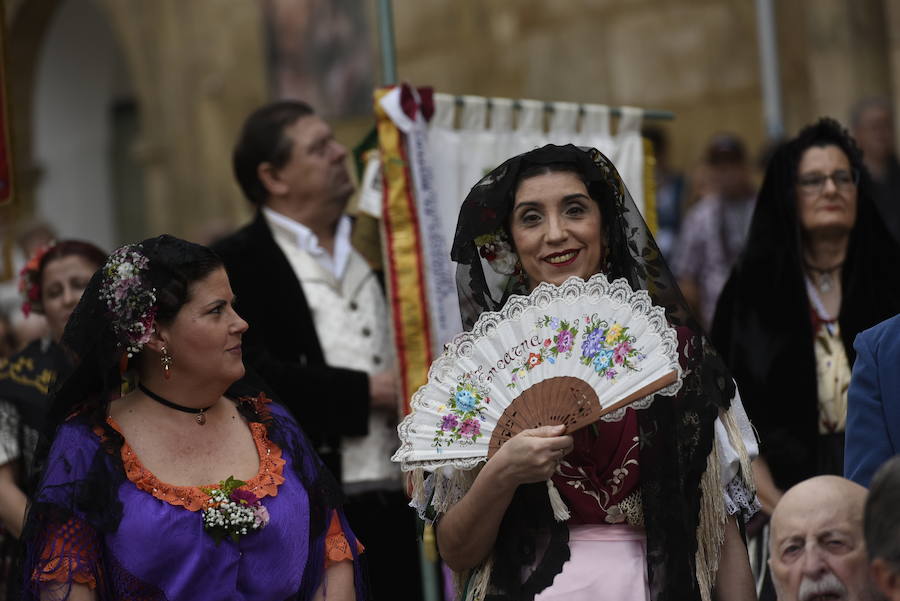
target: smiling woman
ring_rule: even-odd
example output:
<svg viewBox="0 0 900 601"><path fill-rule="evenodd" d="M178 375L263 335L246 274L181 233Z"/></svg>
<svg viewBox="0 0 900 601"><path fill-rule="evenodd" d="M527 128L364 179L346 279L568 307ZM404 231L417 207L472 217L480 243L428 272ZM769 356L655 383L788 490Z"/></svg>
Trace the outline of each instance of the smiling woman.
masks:
<svg viewBox="0 0 900 601"><path fill-rule="evenodd" d="M256 388L239 382L245 372L241 356L241 338L249 326L235 311L234 296L220 258L208 249L166 235L117 249L92 278L64 333L63 342L79 359L78 366L55 395L45 445L38 451L44 469L25 528L27 599L178 599L234 598L239 589L244 599L312 599L322 595L327 583L330 597L342 600L363 596L357 543L338 505L337 489L289 413ZM137 390L120 395L122 372L130 366L138 381Z"/></svg>
<svg viewBox="0 0 900 601"><path fill-rule="evenodd" d="M559 285L572 275L586 279L600 271L603 243L601 239L602 221L599 205L590 198L585 182L568 165L549 165L523 172L515 197L510 226L513 242L532 287L543 281Z"/></svg>
<svg viewBox="0 0 900 601"><path fill-rule="evenodd" d="M509 440L478 470L467 471L443 468L417 484L415 502L421 516L436 523L438 546L443 558L458 574L463 600L597 601L698 600L723 599L750 600L753 593L747 556L736 525L754 511L754 496L749 475L749 458L755 454L755 442L729 374L700 332L650 234L613 164L597 150L549 145L509 159L474 186L461 207L452 254L458 265L457 283L463 320L470 328L483 311L499 311L511 294L527 293L541 283L561 284L570 276L585 278L602 272L611 280L623 277L634 290L645 290L678 331L681 365L686 375L677 399L658 399L646 409L625 411L618 421L600 421L570 434L561 425L527 429ZM566 522L556 521L544 484L550 477L572 517ZM524 360L541 360L532 348L541 341L525 340L503 356L522 355ZM561 349L572 343L564 327L556 341ZM614 326L596 338L618 336Z"/></svg>

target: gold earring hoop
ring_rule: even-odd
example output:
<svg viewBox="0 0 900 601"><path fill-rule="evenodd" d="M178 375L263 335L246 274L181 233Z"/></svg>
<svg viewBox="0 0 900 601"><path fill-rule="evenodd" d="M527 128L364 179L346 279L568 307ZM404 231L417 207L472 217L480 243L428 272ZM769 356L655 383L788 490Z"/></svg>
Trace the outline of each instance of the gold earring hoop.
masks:
<svg viewBox="0 0 900 601"><path fill-rule="evenodd" d="M164 372L164 378L168 381L171 377L171 373L170 368L173 363L173 358L164 345L161 349L161 353L160 362L163 368Z"/></svg>

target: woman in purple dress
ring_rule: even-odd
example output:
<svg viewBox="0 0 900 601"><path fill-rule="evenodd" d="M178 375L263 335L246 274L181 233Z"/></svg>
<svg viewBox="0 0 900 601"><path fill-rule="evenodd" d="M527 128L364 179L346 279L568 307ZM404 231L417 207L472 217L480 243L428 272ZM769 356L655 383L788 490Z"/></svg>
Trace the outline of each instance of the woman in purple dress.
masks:
<svg viewBox="0 0 900 601"><path fill-rule="evenodd" d="M27 599L307 600L364 598L358 545L339 508L337 488L288 412L242 380L241 338L248 326L234 310L234 296L220 259L210 250L166 235L117 249L92 279L66 330L63 342L76 356L77 367L55 395L50 420L61 425L38 452L44 473L28 515L24 537L27 548L24 570ZM122 376L131 367L137 383L133 391L120 395Z"/></svg>

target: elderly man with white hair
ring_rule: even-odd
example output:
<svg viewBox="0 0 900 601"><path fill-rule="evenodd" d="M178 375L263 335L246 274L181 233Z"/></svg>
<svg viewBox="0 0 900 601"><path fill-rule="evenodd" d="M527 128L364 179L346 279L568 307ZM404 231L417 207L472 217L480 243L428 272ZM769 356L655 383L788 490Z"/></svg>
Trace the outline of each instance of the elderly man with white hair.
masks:
<svg viewBox="0 0 900 601"><path fill-rule="evenodd" d="M835 476L819 476L799 483L786 492L775 508L771 520L770 553L769 564L779 601L871 601L879 599L871 585L863 529L863 515L867 492L865 488L849 480Z"/></svg>

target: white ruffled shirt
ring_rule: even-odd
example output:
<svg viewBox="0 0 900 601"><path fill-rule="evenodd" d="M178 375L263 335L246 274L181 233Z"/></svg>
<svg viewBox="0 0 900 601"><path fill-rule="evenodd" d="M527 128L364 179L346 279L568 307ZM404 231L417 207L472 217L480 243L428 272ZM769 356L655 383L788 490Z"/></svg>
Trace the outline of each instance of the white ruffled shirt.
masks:
<svg viewBox="0 0 900 601"><path fill-rule="evenodd" d="M335 234L333 254L321 247L317 237L308 227L290 218L267 207L262 207L263 214L271 229L276 228L293 237L296 246L309 254L325 269L332 274L337 280L341 280L345 272L352 248L351 242L352 220L345 214L340 219Z"/></svg>

